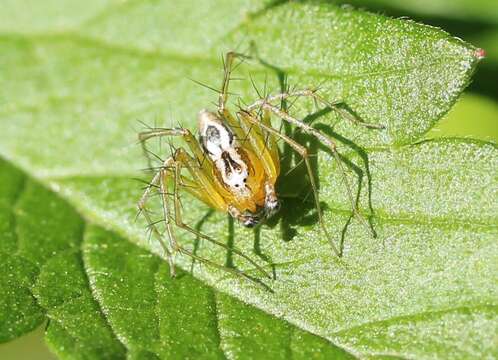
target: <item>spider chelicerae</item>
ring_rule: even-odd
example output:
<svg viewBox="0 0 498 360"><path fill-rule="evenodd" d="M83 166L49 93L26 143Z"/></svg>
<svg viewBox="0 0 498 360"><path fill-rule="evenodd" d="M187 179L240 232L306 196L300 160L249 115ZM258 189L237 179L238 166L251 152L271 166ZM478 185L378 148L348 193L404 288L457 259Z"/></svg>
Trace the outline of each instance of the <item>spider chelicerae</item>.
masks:
<svg viewBox="0 0 498 360"><path fill-rule="evenodd" d="M190 152L181 147L165 160L148 185L138 203L139 213L144 215L152 232L162 246L170 266L171 275L175 277L174 255L178 253L189 256L196 260L251 279L244 273L234 268L228 268L201 257L181 245L176 238L174 226L181 228L201 238L228 249L250 262L265 276L270 277L265 270L244 253L196 230L183 222L179 194L179 190L185 190L213 209L230 214L244 226L253 227L263 222L277 212L280 205L275 185L280 173L280 158L277 140L281 139L302 157L307 170L321 229L330 242L333 252L338 256L342 255L331 239L323 218L316 184L312 171L307 148L272 126L270 119L272 115L299 128L302 132L315 137L330 150L341 172L354 215L370 230L370 226L358 211L344 167L333 140L307 123L292 116L276 104L291 98L311 98L356 124L370 128L382 129L383 125L369 124L361 121L337 105L341 103L327 101L314 90L308 89L285 92L260 98L252 104L240 109L233 115L227 107L229 84L235 58L248 59L246 55L234 52L227 52L224 62L224 77L219 95L217 111L201 110L198 114L199 141L195 138L189 130L184 128L151 128L139 134L139 140L147 155L146 140L158 137L182 137ZM147 210L147 202L154 190L160 195L165 226L165 234L161 233ZM168 183L172 183L173 191L168 193ZM189 176L181 173L185 168Z"/></svg>

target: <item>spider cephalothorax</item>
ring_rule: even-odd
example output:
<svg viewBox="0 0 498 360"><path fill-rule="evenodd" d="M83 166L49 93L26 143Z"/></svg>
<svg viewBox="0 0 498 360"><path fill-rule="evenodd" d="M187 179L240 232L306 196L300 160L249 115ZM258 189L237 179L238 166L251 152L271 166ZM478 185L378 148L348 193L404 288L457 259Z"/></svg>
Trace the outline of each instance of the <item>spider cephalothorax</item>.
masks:
<svg viewBox="0 0 498 360"><path fill-rule="evenodd" d="M152 231L163 247L170 265L171 275L175 274L173 255L177 252L190 256L199 261L245 276L246 275L232 268L226 268L198 256L178 243L173 227L175 225L217 245L227 248L227 245L199 232L183 222L179 197L179 190L185 190L212 208L229 214L245 226L252 227L260 223L278 211L279 205L275 184L280 174L280 158L276 140L281 139L302 157L307 169L321 228L326 236L330 238L323 220L317 190L311 168L307 149L302 145L273 127L270 121L271 114L301 129L304 133L314 136L328 147L338 164L344 179L354 214L368 227L367 223L359 214L340 158L337 152L334 141L308 124L292 116L275 104L290 98L309 97L342 115L349 120L367 127L381 128L381 126L363 123L359 121L333 103L326 101L313 90L303 90L267 96L236 112L234 116L226 107L232 64L235 57L248 58L243 55L231 52L226 55L224 76L217 111L201 110L198 115L199 141L185 128L154 128L138 135L146 154L145 141L151 138L165 136L179 136L183 138L190 152L180 147L165 161L148 186L138 204L140 210L146 218ZM152 190L157 188L162 202L162 208L166 230L167 242L146 210L146 203ZM265 274L267 273L256 263L237 249L229 248L232 252L244 258ZM173 194L169 193L167 188L168 182L173 184ZM341 255L331 241L332 248L336 254ZM189 176L184 175L184 168Z"/></svg>

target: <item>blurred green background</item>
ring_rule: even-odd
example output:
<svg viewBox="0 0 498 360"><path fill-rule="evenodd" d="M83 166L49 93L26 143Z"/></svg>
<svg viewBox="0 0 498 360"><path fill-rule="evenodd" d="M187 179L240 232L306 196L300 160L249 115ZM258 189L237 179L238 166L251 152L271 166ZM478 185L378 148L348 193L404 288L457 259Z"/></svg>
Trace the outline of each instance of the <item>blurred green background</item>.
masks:
<svg viewBox="0 0 498 360"><path fill-rule="evenodd" d="M465 93L451 110L427 136L434 137L456 136L474 138L498 143L498 2L494 0L485 1L467 0L453 1L449 0L425 1L379 0L354 0L347 3L379 13L395 17L405 16L411 19L427 24L439 27L456 36L474 45L485 49L487 56L479 65L472 82ZM43 340L44 325L33 332L9 343L0 345L0 359L6 360L13 359L56 359L46 347ZM34 18L42 16L43 11L39 9L34 13L30 13L31 9L27 6L25 16ZM0 12L4 6L9 7L12 1L0 1ZM63 1L60 7L64 7Z"/></svg>

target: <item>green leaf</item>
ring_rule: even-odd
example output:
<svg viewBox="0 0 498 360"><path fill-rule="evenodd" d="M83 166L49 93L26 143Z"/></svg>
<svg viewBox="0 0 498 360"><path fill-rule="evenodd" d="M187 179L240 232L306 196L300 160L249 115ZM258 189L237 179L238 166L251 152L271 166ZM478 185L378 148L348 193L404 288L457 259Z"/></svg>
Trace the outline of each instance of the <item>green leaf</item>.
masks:
<svg viewBox="0 0 498 360"><path fill-rule="evenodd" d="M0 154L63 196L85 216L84 222L67 204L30 179L24 192L16 171L8 169L0 224L7 234L0 244L8 259L23 262L3 269L8 276L0 286L8 291L0 315L14 325L0 331L5 340L18 336L50 318L46 339L57 354L65 358L98 357L159 358L208 353L214 357L242 358L271 353L273 357L361 357L392 356L421 358L444 357L485 357L496 352L492 329L497 317L495 275L497 271L496 226L497 153L494 144L458 139L419 142L454 103L474 72L479 57L474 47L435 28L323 3L238 1L190 3L156 2L118 2L104 9L100 3L60 18L57 5L48 4L43 18L29 23L13 2L0 16L2 26L0 67L8 70L0 80L1 121ZM148 240L143 221L134 222L135 206L142 189L133 179L144 164L139 146L135 146L137 119L174 127L177 121L195 131L195 114L218 97L187 78L218 87L222 77L220 54L239 45L248 51L250 43L262 62L250 61L239 67L236 73L247 81L234 82L232 90L247 102L258 97L248 79L250 75L259 90L281 91L285 79L293 87L321 87L322 96L343 102L364 121L387 125L384 131L362 129L303 100L291 109L298 118L318 110L314 125L337 141L364 212L379 237L373 239L353 218L336 165L325 150L314 161L327 223L338 242L344 242L345 256L341 260L333 256L327 239L320 232L312 203L303 200L309 190L301 167L291 176L282 176L280 191L299 196L285 199L278 218L255 232L225 222L226 214L209 214L206 208L187 196L183 200L186 221L222 241L235 244L277 275L269 284L273 292L216 269L177 257L182 276L171 281L158 244ZM256 276L251 265L230 253L179 232L182 243L219 264L232 264ZM318 143L300 133L290 134L314 150L321 149ZM299 161L285 150L285 168ZM20 304L17 311L10 311L12 303Z"/></svg>

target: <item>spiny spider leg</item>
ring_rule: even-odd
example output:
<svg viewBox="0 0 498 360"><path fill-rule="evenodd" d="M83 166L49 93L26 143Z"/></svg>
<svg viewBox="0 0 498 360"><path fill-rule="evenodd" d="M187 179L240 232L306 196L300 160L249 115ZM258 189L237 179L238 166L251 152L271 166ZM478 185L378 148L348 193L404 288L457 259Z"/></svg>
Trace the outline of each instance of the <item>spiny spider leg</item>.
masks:
<svg viewBox="0 0 498 360"><path fill-rule="evenodd" d="M271 95L263 99L258 100L245 109L250 112L262 107L263 104L272 104L276 101L281 101L291 97L310 97L329 108L356 125L363 126L367 128L378 129L385 129L385 126L380 124L365 123L356 117L348 111L337 106L343 102L341 101L336 101L332 102L328 101L319 95L317 93L315 90L306 89L302 90Z"/></svg>
<svg viewBox="0 0 498 360"><path fill-rule="evenodd" d="M228 90L231 74L233 70L233 62L235 58L249 59L251 57L240 53L232 52L228 52L225 57L224 64L224 75L223 79L222 86L219 96L218 109L220 113L225 113L226 107L226 103L228 99Z"/></svg>
<svg viewBox="0 0 498 360"><path fill-rule="evenodd" d="M309 156L307 148L298 143L291 138L275 129L271 126L263 123L256 117L243 110L236 113L241 117L251 123L262 128L268 132L283 140L293 148L296 152L300 154L306 164L307 170L315 200L315 206L316 206L320 224L323 232L330 241L331 246L335 254L340 257L341 254L333 242L325 224L323 218L316 185L309 160Z"/></svg>
<svg viewBox="0 0 498 360"><path fill-rule="evenodd" d="M228 89L230 81L230 77L233 70L233 62L235 58L250 59L253 57L235 52L230 52L226 54L224 62L224 76L222 85L222 89L219 95L219 99L218 112L221 117L225 119L237 139L245 146L251 148L261 157L261 161L265 169L271 180L275 180L279 172L279 159L278 147L274 141L270 141L270 144L267 143L268 138L259 128L250 123L246 127L239 117L235 118L226 107L226 103L228 98ZM270 124L270 119L269 112L265 111L262 117L262 121L266 124Z"/></svg>
<svg viewBox="0 0 498 360"><path fill-rule="evenodd" d="M181 128L173 129L156 128L139 134L139 140L144 144L149 138L165 136L182 136L192 151L199 156L203 156L203 159L193 158L182 148L177 149L174 155L166 160L151 182L146 188L138 204L139 211L143 213L151 230L160 243L166 253L170 267L171 275L175 276L173 257L175 252L179 252L195 259L232 273L249 277L236 269L231 269L214 263L206 259L201 258L179 245L173 230L171 219L174 219L176 225L204 239L224 248L245 259L261 272L265 277L272 278L261 266L240 250L229 246L193 229L182 221L178 191L182 186L182 181L194 182L187 178L183 178L180 174L181 167L185 167L203 188L204 183L198 179L208 177L206 173L211 173L208 160L204 162L204 154L189 131ZM162 209L170 246L170 248L167 247L162 235L146 210L146 202L151 196L152 188L156 188L162 200ZM166 182L168 175L173 175L174 181L174 217L170 209ZM204 193L212 193L212 189L204 188ZM202 194L202 191L198 192L189 187L190 192Z"/></svg>
<svg viewBox="0 0 498 360"><path fill-rule="evenodd" d="M168 263L170 267L170 273L172 277L176 276L173 255L164 241L162 235L157 228L156 224L151 218L147 210L146 204L150 196L151 189L155 187L161 182L162 174L162 170L156 173L153 179L150 184L146 189L144 193L138 203L139 212L143 213L149 227L163 249L166 255ZM168 158L165 162L165 167L167 162L171 162L172 158ZM162 192L161 186L158 191Z"/></svg>
<svg viewBox="0 0 498 360"><path fill-rule="evenodd" d="M177 136L182 137L192 151L195 157L199 159L200 163L204 163L205 154L204 153L196 140L188 129L180 128L154 128L147 131L140 132L138 136L143 150L147 157L150 163L150 152L146 146L146 141L155 137L170 137ZM209 162L206 166L210 166Z"/></svg>
<svg viewBox="0 0 498 360"><path fill-rule="evenodd" d="M277 107L267 103L262 103L261 107L269 110L280 118L300 128L303 132L311 135L315 137L328 147L331 151L339 167L347 192L352 208L354 214L367 230L375 237L375 233L363 216L358 211L356 204L346 172L339 154L336 148L336 144L333 140L326 136L316 129L305 123L291 116ZM259 126L262 126L261 122Z"/></svg>
<svg viewBox="0 0 498 360"><path fill-rule="evenodd" d="M190 232L200 238L204 239L228 250L245 259L261 272L265 276L271 279L271 277L264 269L248 256L246 255L240 250L234 247L231 247L208 236L196 230L183 222L182 213L180 203L180 199L178 195L181 186L180 179L181 181L179 162L177 160L177 165L175 166L174 187L174 204L175 222L178 227ZM182 149L178 149L175 157L179 161L181 158L181 163L188 163L194 160Z"/></svg>
<svg viewBox="0 0 498 360"><path fill-rule="evenodd" d="M196 255L179 244L171 227L171 218L168 195L166 194L167 180L167 175L172 172L165 169L161 171L160 180L160 187L161 191L163 212L166 223L170 245L172 249L172 253L178 252L205 264L209 265L230 273L246 278L256 284L261 285L260 283L243 272L236 269L226 267L209 260ZM174 187L174 200L175 204L174 209L175 214L174 217L176 219L180 211L178 192L179 180L178 180L181 167L185 166L184 159L174 159L169 165L169 167L173 166L173 171L175 180ZM258 265L256 265L259 270L263 271L265 275L269 277ZM171 273L173 277L175 274L174 269ZM206 235L200 234L204 238L208 238Z"/></svg>
<svg viewBox="0 0 498 360"><path fill-rule="evenodd" d="M160 171L160 189L158 190L162 199L162 204L163 214L169 241L170 246L172 254L174 255L178 249L178 243L171 225L171 217L170 210L167 192L167 187L165 183L165 180L170 168L172 167L176 168L178 161L173 157L167 160L171 160L167 165L165 162L165 168ZM175 271L170 273L173 275Z"/></svg>
<svg viewBox="0 0 498 360"><path fill-rule="evenodd" d="M232 274L239 276L241 276L247 279L253 283L259 286L263 284L257 281L243 272L233 268L230 268L223 266L194 254L190 251L182 247L180 247L176 250L181 253L207 265L212 266L219 269Z"/></svg>
<svg viewBox="0 0 498 360"><path fill-rule="evenodd" d="M290 97L310 97L328 107L343 117L355 124L361 126L374 129L384 129L385 125L379 124L367 123L362 121L348 111L337 106L344 102L340 101L334 101L332 102L325 99L318 94L316 89L305 89L266 96L245 109L250 112L260 107L264 103L271 103L284 100ZM228 97L228 88L232 71L234 58L252 59L252 57L244 54L233 52L227 52L224 63L224 75L221 92L220 91L218 109L221 114L231 116L226 109L226 104Z"/></svg>
<svg viewBox="0 0 498 360"><path fill-rule="evenodd" d="M240 126L237 119L233 116L226 106L227 101L229 93L228 92L229 85L231 78L231 74L233 70L233 63L234 59L239 57L245 59L249 59L250 57L239 53L233 52L228 52L225 57L223 65L224 65L224 75L221 89L219 93L218 114L227 121L231 129L234 133L235 137L242 141L244 145L247 134Z"/></svg>

